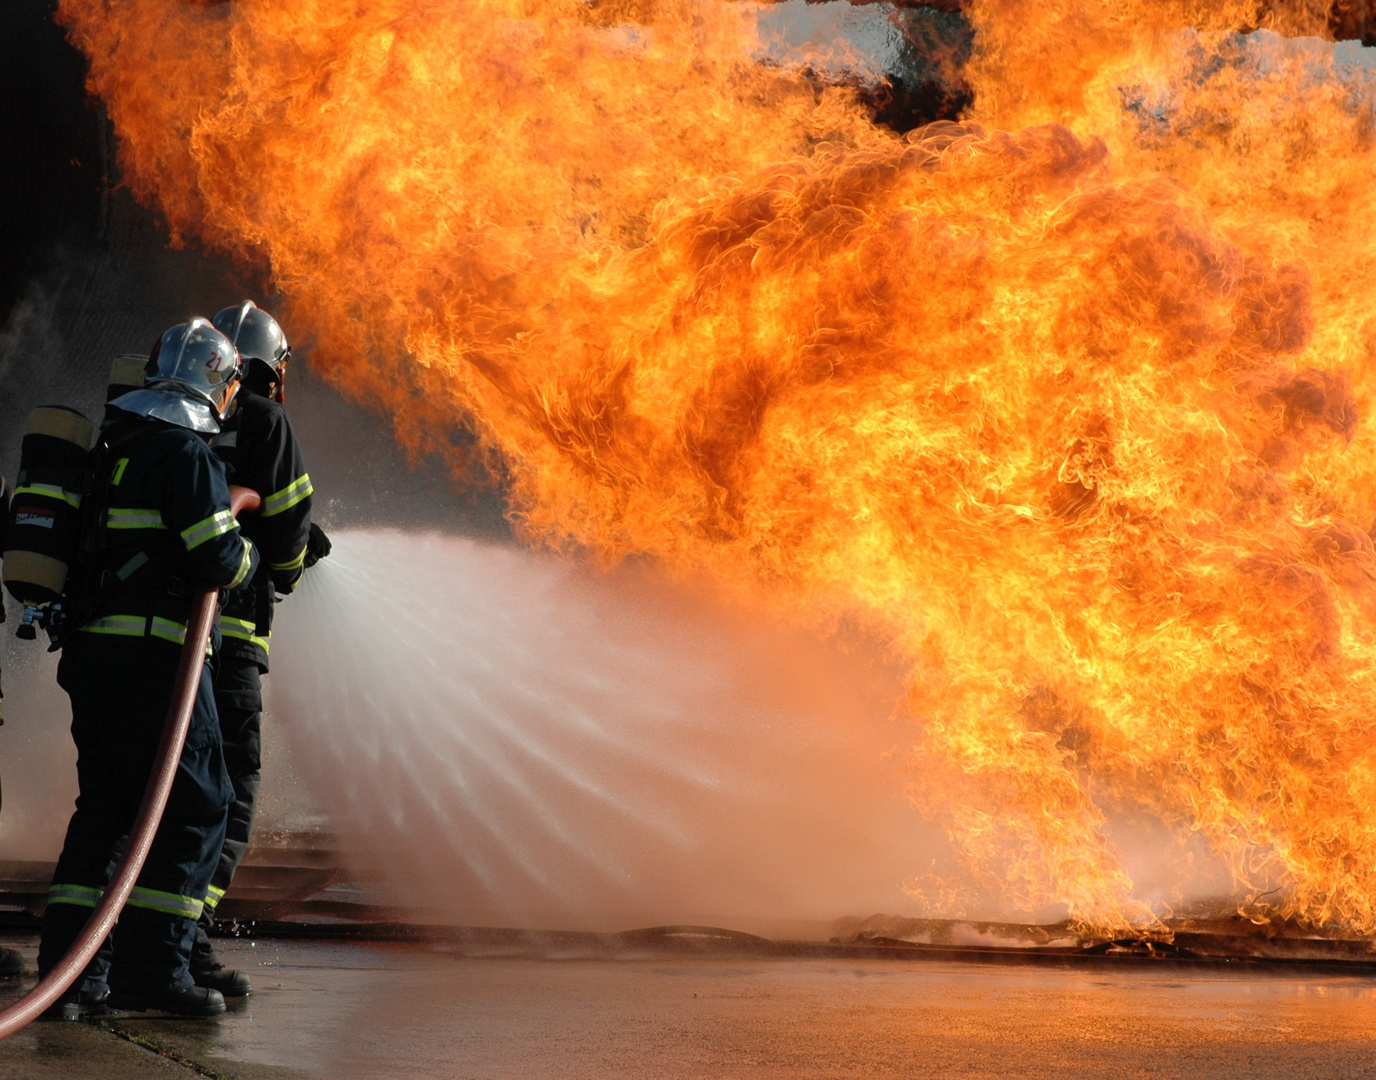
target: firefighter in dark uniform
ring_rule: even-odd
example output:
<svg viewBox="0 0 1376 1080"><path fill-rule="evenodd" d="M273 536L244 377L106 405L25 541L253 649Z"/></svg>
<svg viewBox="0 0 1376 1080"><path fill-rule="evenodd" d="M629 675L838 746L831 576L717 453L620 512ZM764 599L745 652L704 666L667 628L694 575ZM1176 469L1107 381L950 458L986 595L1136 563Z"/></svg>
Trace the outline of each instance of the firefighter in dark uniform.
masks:
<svg viewBox="0 0 1376 1080"><path fill-rule="evenodd" d="M328 551L328 542L310 520L312 485L284 405L284 382L291 348L274 318L248 300L217 313L212 322L237 348L244 366L243 389L232 412L210 445L226 464L231 483L254 488L264 497L261 512L244 523L244 531L260 552L262 562L251 581L228 596L219 621L222 643L215 679L215 694L228 770L234 787L225 840L200 921L191 966L197 985L218 989L225 997L249 995L253 987L246 973L224 967L213 950L208 933L217 907L249 842L257 808L261 762L262 675L267 673L273 608L277 595L291 593L305 566Z"/></svg>
<svg viewBox="0 0 1376 1080"><path fill-rule="evenodd" d="M73 573L88 586L73 627L65 632L57 680L71 698L79 793L48 897L38 957L40 974L51 970L69 950L100 897L135 818L154 760L176 675L194 589L210 585L232 590L251 578L259 559L232 516L224 466L207 445L239 389L240 363L232 344L201 317L167 330L149 358L147 385L110 403L101 435L108 448L108 482L90 497L103 521L90 526L99 539ZM225 767L208 661L203 669L177 774L148 858L112 935L79 984L47 1012L49 1017L75 1018L115 1009L160 1011L187 1016L214 1016L226 1009L222 994L194 985L188 966L197 922L220 851L232 789Z"/></svg>

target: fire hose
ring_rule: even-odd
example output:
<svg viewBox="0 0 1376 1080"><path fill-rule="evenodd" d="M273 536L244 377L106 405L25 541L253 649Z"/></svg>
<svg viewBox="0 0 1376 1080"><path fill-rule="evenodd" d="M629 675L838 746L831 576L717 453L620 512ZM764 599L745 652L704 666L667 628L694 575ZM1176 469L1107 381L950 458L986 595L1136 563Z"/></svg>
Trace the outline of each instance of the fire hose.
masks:
<svg viewBox="0 0 1376 1080"><path fill-rule="evenodd" d="M218 589L210 585L194 594L175 683L154 765L120 862L101 898L70 951L28 994L0 1012L0 1041L14 1034L59 1000L87 967L114 925L133 888L147 858L170 793L189 726L206 650L216 614ZM261 507L260 495L249 488L231 488L231 510L235 516Z"/></svg>

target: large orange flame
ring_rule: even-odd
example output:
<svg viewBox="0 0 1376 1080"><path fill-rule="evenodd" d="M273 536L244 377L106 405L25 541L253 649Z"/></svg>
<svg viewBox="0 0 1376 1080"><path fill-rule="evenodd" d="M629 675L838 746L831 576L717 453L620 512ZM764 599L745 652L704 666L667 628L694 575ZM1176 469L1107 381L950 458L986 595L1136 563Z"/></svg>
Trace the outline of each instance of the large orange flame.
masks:
<svg viewBox="0 0 1376 1080"><path fill-rule="evenodd" d="M800 73L755 62L754 7L706 0L278 0L209 4L170 0L60 0L117 129L125 180L172 228L271 268L291 329L314 338L313 363L394 416L400 437L418 450L444 449L462 419L510 474L514 517L528 539L617 558L637 552L758 589L812 618L853 620L885 636L911 662L907 708L919 721L911 795L947 825L973 870L1023 908L1059 903L1084 922L1114 927L1150 919L1103 828L1107 810L1143 806L1183 833L1200 832L1231 865L1241 893L1277 890L1247 910L1376 932L1376 574L1371 352L1376 95L1355 48L1285 37L1326 27L1324 4L977 0L973 115L901 138L873 125L845 89L819 89Z"/></svg>

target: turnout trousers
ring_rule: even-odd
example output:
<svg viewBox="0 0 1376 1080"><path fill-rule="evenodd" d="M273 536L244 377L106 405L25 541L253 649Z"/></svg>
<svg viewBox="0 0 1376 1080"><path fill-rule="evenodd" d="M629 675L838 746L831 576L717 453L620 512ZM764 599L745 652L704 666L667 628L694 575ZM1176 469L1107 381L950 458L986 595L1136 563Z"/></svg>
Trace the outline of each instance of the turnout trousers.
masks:
<svg viewBox="0 0 1376 1080"><path fill-rule="evenodd" d="M223 744L225 762L233 788L233 800L229 808L225 837L198 925L192 959L193 971L213 965L215 959L208 933L214 922L215 909L229 887L238 864L247 848L256 816L261 773L261 722L262 700L261 670L257 660L226 650L219 655L214 681L214 693Z"/></svg>
<svg viewBox="0 0 1376 1080"><path fill-rule="evenodd" d="M40 973L50 971L72 945L101 896L129 834L152 769L181 654L177 645L148 637L130 637L77 632L64 647L57 679L72 701L72 735L77 748L79 793L49 894L38 957ZM82 990L110 988L129 993L155 993L192 986L189 961L198 917L220 852L232 790L225 766L209 668L203 665L186 740L170 796L146 862L113 933L84 975Z"/></svg>

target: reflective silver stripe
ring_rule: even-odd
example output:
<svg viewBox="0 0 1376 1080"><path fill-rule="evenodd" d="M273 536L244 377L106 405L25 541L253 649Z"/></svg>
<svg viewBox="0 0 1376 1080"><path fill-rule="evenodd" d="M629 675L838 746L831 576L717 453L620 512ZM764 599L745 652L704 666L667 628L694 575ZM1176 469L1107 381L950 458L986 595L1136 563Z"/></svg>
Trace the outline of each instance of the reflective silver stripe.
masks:
<svg viewBox="0 0 1376 1080"><path fill-rule="evenodd" d="M304 474L286 487L266 498L263 503L262 517L270 517L283 512L298 504L313 493L313 488L308 474Z"/></svg>
<svg viewBox="0 0 1376 1080"><path fill-rule="evenodd" d="M125 509L111 508L107 513L107 527L113 529L145 529L166 530L167 528L158 509L139 508L135 509Z"/></svg>
<svg viewBox="0 0 1376 1080"><path fill-rule="evenodd" d="M267 653L269 647L270 634L266 637L260 637L256 635L256 622L244 620L221 615L220 620L220 628L223 637L246 641L259 646Z"/></svg>
<svg viewBox="0 0 1376 1080"><path fill-rule="evenodd" d="M116 615L93 619L80 627L80 631L101 634L142 637L147 634L147 616L122 616Z"/></svg>
<svg viewBox="0 0 1376 1080"><path fill-rule="evenodd" d="M150 636L178 644L184 644L187 631L186 625L166 618L140 615L113 615L94 619L78 628L80 631L108 635L138 637Z"/></svg>
<svg viewBox="0 0 1376 1080"><path fill-rule="evenodd" d="M292 559L283 563L271 563L271 569L279 571L288 571L297 569L302 567L307 553L307 547L303 546L300 552Z"/></svg>
<svg viewBox="0 0 1376 1080"><path fill-rule="evenodd" d="M204 901L204 907L213 912L218 906L218 904L225 894L225 890L216 887L212 885L209 886L207 895Z"/></svg>
<svg viewBox="0 0 1376 1080"><path fill-rule="evenodd" d="M14 492L15 497L28 494L56 499L78 509L82 501L80 494L70 493L58 485L40 484L26 484L16 488Z"/></svg>
<svg viewBox="0 0 1376 1080"><path fill-rule="evenodd" d="M94 908L103 895L103 890L85 886L53 883L48 892L47 902L51 904L64 903L77 906Z"/></svg>
<svg viewBox="0 0 1376 1080"><path fill-rule="evenodd" d="M179 894L163 892L134 886L127 905L177 916L198 919L204 907L203 901Z"/></svg>
<svg viewBox="0 0 1376 1080"><path fill-rule="evenodd" d="M243 550L240 565L234 577L224 588L231 589L236 588L246 580L252 568L252 561L253 547L250 541L243 537Z"/></svg>
<svg viewBox="0 0 1376 1080"><path fill-rule="evenodd" d="M230 509L223 509L183 530L180 535L188 552L193 550L209 540L234 530L237 526Z"/></svg>
<svg viewBox="0 0 1376 1080"><path fill-rule="evenodd" d="M170 620L155 616L150 619L148 632L151 636L174 642L179 645L184 644L187 631L186 625Z"/></svg>

